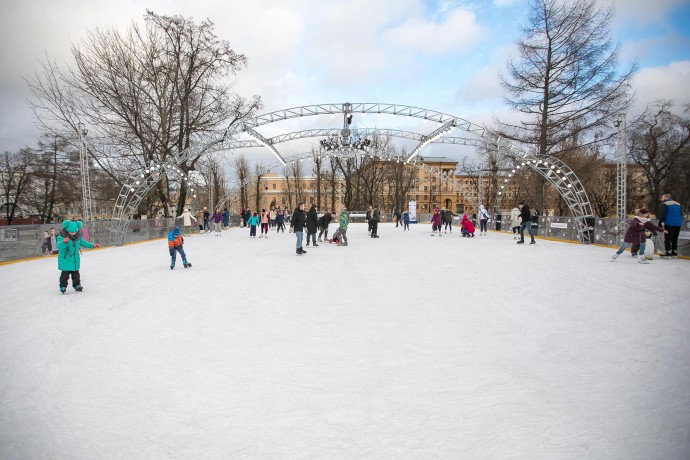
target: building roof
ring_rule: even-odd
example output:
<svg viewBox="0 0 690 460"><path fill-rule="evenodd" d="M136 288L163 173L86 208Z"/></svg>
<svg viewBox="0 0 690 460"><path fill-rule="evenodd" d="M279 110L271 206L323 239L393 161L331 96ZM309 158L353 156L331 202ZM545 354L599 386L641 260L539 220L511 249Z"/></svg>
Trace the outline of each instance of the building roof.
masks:
<svg viewBox="0 0 690 460"><path fill-rule="evenodd" d="M450 163L457 164L458 160L446 157L435 157L419 156L418 159L420 162L427 163Z"/></svg>

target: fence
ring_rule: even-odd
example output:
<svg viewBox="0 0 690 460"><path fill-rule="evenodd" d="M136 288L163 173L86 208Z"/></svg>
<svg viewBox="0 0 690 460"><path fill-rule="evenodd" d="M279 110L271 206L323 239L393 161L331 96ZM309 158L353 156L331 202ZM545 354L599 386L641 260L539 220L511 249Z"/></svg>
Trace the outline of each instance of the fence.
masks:
<svg viewBox="0 0 690 460"><path fill-rule="evenodd" d="M0 262L36 257L42 254L43 241L50 229L54 227L58 234L61 228L60 222L55 224L13 225L0 227ZM174 226L181 226L181 219L169 218L131 220L124 243L131 243L165 237ZM565 216L539 216L534 218L533 229L535 234L560 240L579 241L573 218ZM595 244L616 245L619 237L625 233L627 223L619 229L616 219L594 218L593 240ZM98 243L103 247L117 244L114 221L99 221L88 224L87 229L90 241ZM683 222L679 239L678 255L690 256L690 222L686 218ZM489 226L497 231L511 232L509 214L502 213L492 217ZM417 214L418 225L430 224L431 214ZM352 213L351 223L364 222L365 218L364 213ZM240 217L233 214L230 218L230 227L239 227ZM655 245L658 250L663 248L663 236L659 235L654 238ZM382 213L382 222L393 222L392 214ZM199 231L198 225L194 224L191 229L195 233ZM457 216L453 224L458 225Z"/></svg>

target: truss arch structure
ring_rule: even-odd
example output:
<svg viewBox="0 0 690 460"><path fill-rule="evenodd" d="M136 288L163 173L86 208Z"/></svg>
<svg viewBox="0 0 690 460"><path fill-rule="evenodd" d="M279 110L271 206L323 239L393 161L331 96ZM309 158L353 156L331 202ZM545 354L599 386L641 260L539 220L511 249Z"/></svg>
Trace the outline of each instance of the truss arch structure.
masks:
<svg viewBox="0 0 690 460"><path fill-rule="evenodd" d="M528 167L540 174L558 190L573 215L582 241L587 243L590 227L588 221L593 215L586 192L574 172L557 158L539 158L500 136L481 126L459 117L438 111L406 105L378 103L346 103L311 105L284 109L260 115L244 120L240 126L234 126L210 136L210 140L189 148L173 157L172 163L156 168L154 173L144 173L145 184L160 180L160 174L180 174L179 166L189 158L208 152L233 150L238 148L262 146L267 148L276 156L276 163L270 167L285 165L287 161L302 161L313 154L299 154L285 159L276 148L277 144L303 136L308 137L328 136L338 132L343 136L352 134L349 128L353 116L371 114L422 119L439 125L428 134L411 133L399 130L373 130L383 133L414 140L419 142L408 159L395 158L422 167L414 158L430 143L451 143L476 146L483 144L516 161L522 167ZM309 130L266 138L258 132L257 128L272 123L295 118L327 116L334 118L337 113L343 116L343 130ZM122 188L112 218L118 222L117 229L122 242L130 219L145 195L155 184L146 187L139 185L133 187L132 176ZM470 139L446 136L453 130L461 130L475 137ZM242 133L252 136L253 140L237 141L236 136Z"/></svg>

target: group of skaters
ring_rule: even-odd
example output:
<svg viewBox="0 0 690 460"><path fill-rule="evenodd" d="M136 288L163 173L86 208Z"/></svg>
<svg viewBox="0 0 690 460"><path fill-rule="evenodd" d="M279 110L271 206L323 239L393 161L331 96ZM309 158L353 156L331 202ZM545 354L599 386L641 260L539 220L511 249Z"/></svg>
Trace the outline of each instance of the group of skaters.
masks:
<svg viewBox="0 0 690 460"><path fill-rule="evenodd" d="M649 264L650 260L645 256L646 239L659 232L664 234L664 252L659 258L664 259L674 259L678 257L678 239L682 222L682 211L680 203L674 200L670 194L663 194L660 199L661 203L657 226L651 222L651 213L645 208L641 208L636 211L635 216L631 220L624 236L623 242L610 261L614 262L627 248L631 246L631 254L640 264Z"/></svg>
<svg viewBox="0 0 690 460"><path fill-rule="evenodd" d="M648 265L649 261L645 256L646 238L655 232L663 233L665 249L662 259L673 259L678 257L678 239L682 222L681 204L673 200L670 194L661 196L661 202L658 225L652 224L650 212L644 207L637 210L626 231L623 242L611 259L613 263L629 247L639 263ZM89 242L80 221L64 220L59 234L53 229L45 238L43 250L45 255L58 254L58 268L61 272L59 280L59 289L62 294L66 292L70 277L75 290L81 293L80 258L81 248L99 248L98 244ZM320 218L314 204L305 213L305 205L302 201L291 216L289 232L294 232L296 239L296 255L302 255L308 252L303 248L305 228L307 233L306 246L319 247L318 243L327 241L342 246L348 246L347 233L349 214L345 206L341 209L336 232L328 239L329 224L337 217L334 211L326 211ZM251 212L246 222L250 230L250 237L255 238L257 225L261 227L261 237L267 238L270 223L273 218L277 232L284 231L286 211L276 207L274 216L263 208L259 214ZM187 236L192 221L199 222L200 232L210 233L209 222L219 234L221 230L221 223L227 226L227 221L219 210L211 214L205 207L194 217L187 208L181 215ZM527 229L532 244L536 244L532 228L532 215L529 207L524 201L511 211L511 223L514 239L520 238L517 244L524 244L524 233ZM184 268L191 268L184 249L184 233L179 227L175 227L168 234L167 240L170 257L170 269L175 269L177 254L181 257ZM432 231L440 236L441 224L445 223L445 232L452 231L453 214L450 210L434 208L432 219ZM378 224L381 218L378 206L372 205L367 212L368 232L371 238L378 238ZM461 231L463 237L474 237L475 228L467 214L462 214ZM490 215L481 204L479 211L480 235L485 235ZM404 230L409 230L409 214L393 211L397 228L402 219Z"/></svg>
<svg viewBox="0 0 690 460"><path fill-rule="evenodd" d="M303 243L305 228L307 232L306 245L308 247L311 241L313 247L318 247L316 234L319 229L318 242L322 242L326 241L342 246L347 246L347 229L349 222L349 214L346 208L342 207L339 218L339 227L330 240L328 238L328 227L330 223L336 216L334 211L326 211L323 216L319 217L314 203L306 213L305 211L305 203L301 202L293 212L290 222L290 232L294 232L296 239L296 254L301 255L306 254Z"/></svg>
<svg viewBox="0 0 690 460"><path fill-rule="evenodd" d="M222 229L229 227L230 212L226 207L221 213L220 209L216 209L212 214L207 207L204 207L193 216L188 208L184 208L181 215L176 217L182 220L183 233L187 236L191 236L192 221L198 225L199 229L199 233L210 233L213 229L215 236L221 236Z"/></svg>

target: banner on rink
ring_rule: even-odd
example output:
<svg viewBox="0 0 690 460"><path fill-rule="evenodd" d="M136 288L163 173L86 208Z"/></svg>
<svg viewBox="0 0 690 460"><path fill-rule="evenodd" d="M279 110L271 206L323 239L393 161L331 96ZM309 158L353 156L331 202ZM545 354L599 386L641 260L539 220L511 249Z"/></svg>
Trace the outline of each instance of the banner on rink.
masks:
<svg viewBox="0 0 690 460"><path fill-rule="evenodd" d="M409 218L411 223L417 223L416 208L416 201L413 200L409 202L408 206Z"/></svg>

